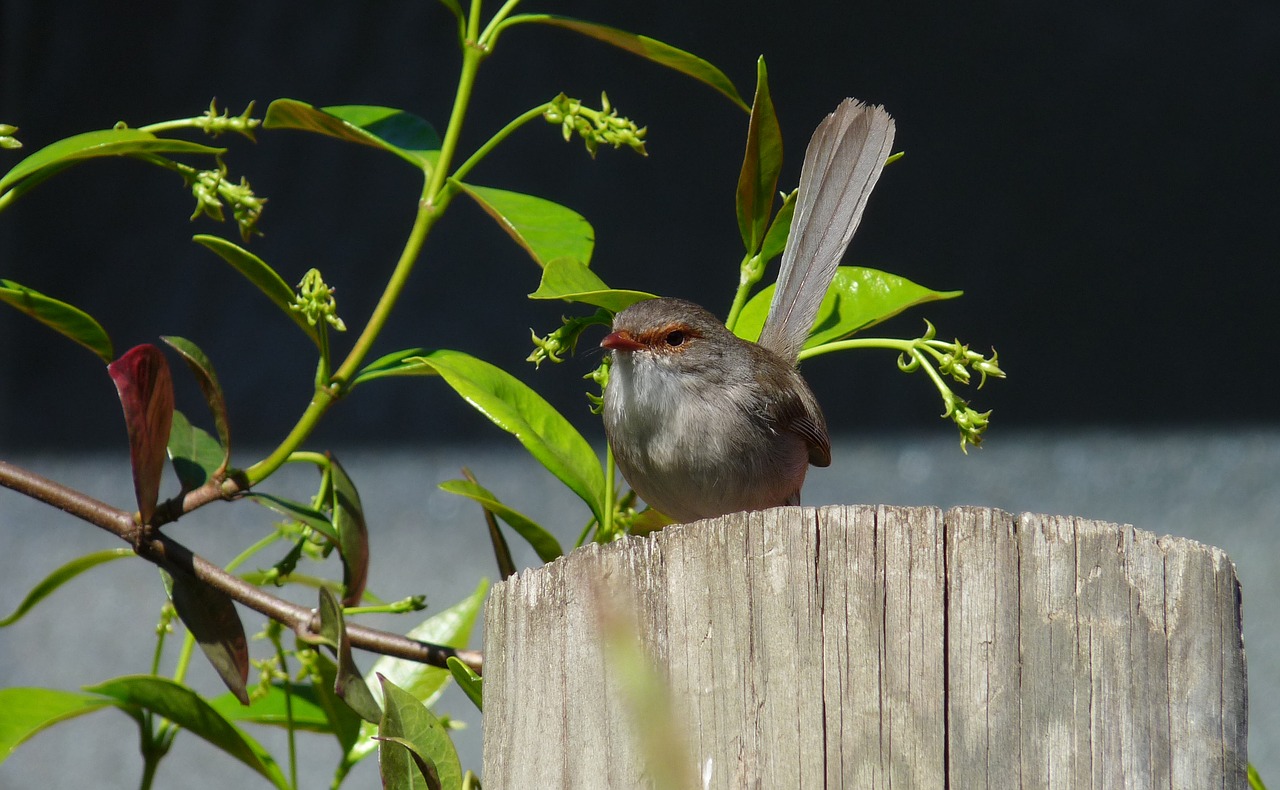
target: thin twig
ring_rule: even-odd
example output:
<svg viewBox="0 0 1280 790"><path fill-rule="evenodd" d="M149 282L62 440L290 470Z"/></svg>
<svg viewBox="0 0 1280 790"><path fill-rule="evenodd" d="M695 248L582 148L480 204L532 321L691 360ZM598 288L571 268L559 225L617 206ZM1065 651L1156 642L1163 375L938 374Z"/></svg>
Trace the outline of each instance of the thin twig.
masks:
<svg viewBox="0 0 1280 790"><path fill-rule="evenodd" d="M191 552L188 548L157 530L145 530L135 522L132 515L78 491L7 462L0 460L0 485L50 505L112 533L131 545L139 556L155 564L180 569L245 606L277 621L293 630L314 633L320 629L319 615L312 610L277 597ZM457 649L416 640L398 634L349 623L347 630L351 645L368 651L445 668L449 657L456 657L479 674L483 672L483 654L479 651Z"/></svg>

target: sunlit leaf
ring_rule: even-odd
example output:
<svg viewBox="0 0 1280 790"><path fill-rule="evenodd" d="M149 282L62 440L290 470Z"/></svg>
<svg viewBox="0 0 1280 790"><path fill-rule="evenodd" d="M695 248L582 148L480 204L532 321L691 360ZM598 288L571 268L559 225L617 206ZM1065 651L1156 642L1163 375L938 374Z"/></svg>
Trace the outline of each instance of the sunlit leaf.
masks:
<svg viewBox="0 0 1280 790"><path fill-rule="evenodd" d="M406 634L409 638L457 649L467 648L477 618L483 607L490 583L482 579L472 594L457 604L430 617ZM379 689L378 676L385 677L429 707L435 704L452 675L448 670L412 661L381 655L365 677L371 689ZM362 731L366 737L357 740L347 753L347 762L354 763L372 753L378 745L367 738L375 733L373 725L366 724Z"/></svg>
<svg viewBox="0 0 1280 790"><path fill-rule="evenodd" d="M131 548L117 548L97 552L76 558L56 569L31 589L11 615L0 620L0 627L5 627L16 622L41 601L61 586L88 570L110 561L136 555Z"/></svg>
<svg viewBox="0 0 1280 790"><path fill-rule="evenodd" d="M289 789L289 784L271 755L253 739L222 716L194 690L159 676L124 676L84 690L114 698L123 703L159 714L212 744L246 765L283 790Z"/></svg>
<svg viewBox="0 0 1280 790"><path fill-rule="evenodd" d="M319 592L320 604L321 634L329 645L335 649L338 659L334 692L362 718L370 722L380 721L382 712L354 661L345 627L341 606L336 597L326 588L321 588Z"/></svg>
<svg viewBox="0 0 1280 790"><path fill-rule="evenodd" d="M211 411L224 455L221 463L212 474L217 475L225 471L230 458L230 432L225 397L212 364L202 350L192 342L184 338L173 336L162 336L162 340L180 354L191 370Z"/></svg>
<svg viewBox="0 0 1280 790"><path fill-rule="evenodd" d="M567 28L617 47L701 81L723 94L745 111L749 108L732 83L719 69L697 56L646 36L638 35L603 25L550 14L521 15L511 21L532 21Z"/></svg>
<svg viewBox="0 0 1280 790"><path fill-rule="evenodd" d="M436 163L441 143L438 134L428 122L417 116L398 109L376 106L348 105L319 108L293 99L278 99L269 105L263 124L265 129L293 129L316 133L389 151L429 173Z"/></svg>
<svg viewBox="0 0 1280 790"><path fill-rule="evenodd" d="M185 492L196 489L225 468L226 453L222 445L206 431L191 424L180 410L174 410L167 450L171 462Z"/></svg>
<svg viewBox="0 0 1280 790"><path fill-rule="evenodd" d="M231 693L245 706L249 703L246 687L249 667L249 656L246 637L234 604L227 594L200 581L179 568L168 565L162 569L166 590L180 619L195 639L202 651Z"/></svg>
<svg viewBox="0 0 1280 790"><path fill-rule="evenodd" d="M113 346L106 332L98 322L82 310L9 280L0 279L0 300L14 307L95 353L106 363L110 363L114 356Z"/></svg>
<svg viewBox="0 0 1280 790"><path fill-rule="evenodd" d="M210 705L224 717L233 722L285 727L291 726L302 730L326 733L333 732L333 727L323 706L319 703L317 688L309 683L289 683L287 695L285 684L278 682L272 684L265 694L257 697L247 706L242 705L235 695L229 693L210 700Z"/></svg>
<svg viewBox="0 0 1280 790"><path fill-rule="evenodd" d="M330 463L332 482L331 518L338 535L338 542L343 562L345 595L342 603L346 606L356 606L360 602L367 579L369 554L367 526L359 495L354 484L332 453L326 453Z"/></svg>
<svg viewBox="0 0 1280 790"><path fill-rule="evenodd" d="M782 167L783 151L781 132L769 91L765 61L762 56L758 61L757 85L751 112L746 148L738 182L736 196L737 219L744 247L750 253L755 253L763 242L772 212L778 178Z"/></svg>
<svg viewBox="0 0 1280 790"><path fill-rule="evenodd" d="M603 308L616 313L637 302L657 297L646 292L610 289L597 275L584 264L567 258L551 260L546 266L538 289L529 295L529 299L542 300L556 299L587 304Z"/></svg>
<svg viewBox="0 0 1280 790"><path fill-rule="evenodd" d="M496 221L503 230L532 257L537 264L544 267L554 259L565 258L587 265L590 261L594 246L594 230L585 218L568 208L538 197L504 190L459 183L459 187Z"/></svg>
<svg viewBox="0 0 1280 790"><path fill-rule="evenodd" d="M483 711L483 702L482 697L483 679L473 670L455 657L451 656L445 661L455 681L479 711Z"/></svg>
<svg viewBox="0 0 1280 790"><path fill-rule="evenodd" d="M98 695L44 688L15 688L0 689L0 764L13 753L20 744L36 734L63 721L92 712L115 703Z"/></svg>
<svg viewBox="0 0 1280 790"><path fill-rule="evenodd" d="M901 277L877 270L860 267L840 267L820 307L816 321L804 348L810 348L840 339L884 321L913 306L933 301L955 298L961 295L962 291L933 291ZM743 310L733 331L739 336L753 341L758 338L766 317L774 286L770 285L752 297Z"/></svg>
<svg viewBox="0 0 1280 790"><path fill-rule="evenodd" d="M320 341L316 327L309 324L301 312L291 309L294 302L294 291L279 274L260 258L226 239L202 234L194 236L193 240L217 254L258 288L318 345Z"/></svg>
<svg viewBox="0 0 1280 790"><path fill-rule="evenodd" d="M155 345L143 344L133 348L108 366L108 371L116 386L122 406L129 438L131 462L136 498L142 523L149 523L159 498L161 479L167 456L167 446L174 407L174 397L170 370L163 354Z"/></svg>
<svg viewBox="0 0 1280 790"><path fill-rule="evenodd" d="M447 731L435 716L413 695L397 686L385 677L379 676L385 707L378 734L384 738L403 739L407 744L390 744L384 741L379 746L379 760L384 786L388 788L429 788L431 784L403 749L410 748L434 768L439 787L456 788L461 787L462 771L457 752Z"/></svg>
<svg viewBox="0 0 1280 790"><path fill-rule="evenodd" d="M78 162L100 157L152 154L203 154L214 155L224 153L225 149L212 147L183 140L159 138L152 133L130 128L120 128L82 133L53 143L35 152L19 162L0 179L0 194L25 180L29 185L40 181Z"/></svg>
<svg viewBox="0 0 1280 790"><path fill-rule="evenodd" d="M549 562L561 556L564 552L555 537L541 526L524 515L500 502L493 494L481 485L465 480L451 480L440 484L439 488L447 492L470 498L500 518L529 543L542 561Z"/></svg>

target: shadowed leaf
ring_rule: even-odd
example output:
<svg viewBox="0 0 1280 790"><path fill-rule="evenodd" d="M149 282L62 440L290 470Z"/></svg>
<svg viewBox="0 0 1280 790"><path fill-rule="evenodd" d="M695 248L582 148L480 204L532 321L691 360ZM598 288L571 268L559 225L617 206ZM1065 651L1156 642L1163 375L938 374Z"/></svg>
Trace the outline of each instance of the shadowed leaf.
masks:
<svg viewBox="0 0 1280 790"><path fill-rule="evenodd" d="M556 299L587 304L616 313L637 302L655 298L655 295L639 291L611 289L591 270L584 264L567 258L551 260L545 267L538 289L529 295L529 299L540 300Z"/></svg>
<svg viewBox="0 0 1280 790"><path fill-rule="evenodd" d="M190 688L158 676L124 676L84 690L115 698L122 703L159 714L207 741L248 766L278 787L287 790L289 784L270 754L248 735L237 728Z"/></svg>
<svg viewBox="0 0 1280 790"><path fill-rule="evenodd" d="M249 655L243 627L231 598L224 593L199 581L179 568L167 567L161 570L167 592L180 619L190 632L228 689L244 705L250 704L246 688L249 666Z"/></svg>
<svg viewBox="0 0 1280 790"><path fill-rule="evenodd" d="M325 453L330 462L332 474L331 518L338 535L338 546L343 559L345 593L343 601L344 606L357 606L361 599L367 579L369 552L367 526L359 495L353 482L332 453Z"/></svg>
<svg viewBox="0 0 1280 790"><path fill-rule="evenodd" d="M190 341L177 336L162 336L162 340L180 354L194 375L213 416L220 443L224 453L224 457L221 463L212 474L216 476L225 472L229 461L231 447L229 424L225 398L216 374L211 362L200 348Z"/></svg>
<svg viewBox="0 0 1280 790"><path fill-rule="evenodd" d="M585 265L590 262L594 246L594 230L585 218L568 208L541 198L494 188L477 186L459 182L458 186L498 223L500 227L542 267L559 258L566 258Z"/></svg>
<svg viewBox="0 0 1280 790"><path fill-rule="evenodd" d="M220 237L201 234L194 236L193 240L215 253L244 276L273 302L319 346L320 341L316 327L310 325L300 312L292 309L295 294L293 289L281 278L279 274L260 258L235 244Z"/></svg>
<svg viewBox="0 0 1280 790"><path fill-rule="evenodd" d="M97 552L76 558L56 569L31 589L12 614L0 620L0 627L5 627L16 622L41 601L50 595L58 588L82 573L106 562L134 555L133 550L128 548L117 548Z"/></svg>
<svg viewBox="0 0 1280 790"><path fill-rule="evenodd" d="M502 503L489 491L477 483L465 480L451 480L440 484L439 488L447 492L468 497L499 517L529 543L542 561L549 562L563 555L563 550L554 536L541 526L527 517Z"/></svg>
<svg viewBox="0 0 1280 790"><path fill-rule="evenodd" d="M453 677L461 689L481 713L483 710L482 697L483 679L473 670L455 657L451 656L445 660Z"/></svg>
<svg viewBox="0 0 1280 790"><path fill-rule="evenodd" d="M393 745L384 740L379 744L379 760L384 786L390 788L461 787L462 771L456 750L445 728L428 708L413 695L397 686L383 676L379 676L385 707L385 712L380 723L379 734L383 739L392 738L399 741ZM435 768L434 785L430 778L430 771L419 771L421 762ZM422 761L409 760L408 750L416 753Z"/></svg>
<svg viewBox="0 0 1280 790"><path fill-rule="evenodd" d="M174 398L170 371L162 352L153 345L145 344L134 347L108 366L108 371L116 386L123 409L129 437L131 461L136 497L142 523L149 523L158 500L161 478L167 457L167 447L174 407Z"/></svg>
<svg viewBox="0 0 1280 790"><path fill-rule="evenodd" d="M617 47L701 81L723 94L744 110L750 110L731 81L717 68L701 58L657 40L603 25L560 16L544 14L518 16L511 21L532 21L567 28Z"/></svg>
<svg viewBox="0 0 1280 790"><path fill-rule="evenodd" d="M319 612L321 620L321 636L336 652L338 658L334 692L349 705L354 712L367 721L376 723L381 719L382 712L354 662L345 628L341 606L331 591L321 587Z"/></svg>
<svg viewBox="0 0 1280 790"><path fill-rule="evenodd" d="M114 356L113 346L106 332L98 322L82 310L9 280L0 279L0 300L12 306L97 354L105 363L110 363Z"/></svg>
<svg viewBox="0 0 1280 790"><path fill-rule="evenodd" d="M783 157L783 148L780 128L769 92L765 61L762 56L758 61L757 87L751 112L746 149L736 192L736 207L737 219L744 247L750 253L755 253L763 242L770 218Z"/></svg>
<svg viewBox="0 0 1280 790"><path fill-rule="evenodd" d="M242 705L236 696L229 693L210 700L211 706L230 722L248 722L262 725L287 727L292 720L292 726L305 731L328 733L333 732L332 725L323 706L319 703L317 687L309 683L289 683L287 695L285 685L275 681L263 696L255 697L248 706Z"/></svg>
<svg viewBox="0 0 1280 790"><path fill-rule="evenodd" d="M174 410L167 449L170 460L182 486L183 492L194 490L225 469L226 453L222 445L207 432L191 424L180 410Z"/></svg>

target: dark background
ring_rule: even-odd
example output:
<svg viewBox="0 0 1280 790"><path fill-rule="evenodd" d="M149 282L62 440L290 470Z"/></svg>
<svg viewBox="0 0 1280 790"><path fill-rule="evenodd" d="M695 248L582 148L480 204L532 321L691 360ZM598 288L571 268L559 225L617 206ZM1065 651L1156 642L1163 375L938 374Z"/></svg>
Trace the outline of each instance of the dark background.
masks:
<svg viewBox="0 0 1280 790"><path fill-rule="evenodd" d="M782 184L794 185L808 132L847 94L886 105L898 121L897 148L908 154L883 177L846 262L886 269L934 288L965 288L964 298L909 313L882 328L885 334L918 335L922 316L981 350L995 345L1010 379L974 394L974 406L994 409L992 436L1013 428L1202 427L1275 420L1271 350L1277 285L1276 87L1280 69L1280 5L1258 2L919 5L895 3L529 3L520 10L561 12L646 34L696 53L722 68L749 98L758 54L766 54L788 153ZM0 0L0 121L19 125L23 151L0 153L0 171L53 140L123 120L135 125L198 114L215 95L225 108L290 96L320 105L356 103L395 105L445 126L459 60L449 13L430 2L277 3L138 4ZM703 84L567 31L530 25L506 31L481 73L462 148L477 146L509 118L561 91L594 103L604 88L621 112L649 126L650 157L604 149L594 161L550 126L530 125L472 174L473 182L536 193L584 213L596 228L595 268L609 284L690 298L725 313L741 252L732 204L747 117ZM247 283L188 237L200 231L235 238L234 226L186 220L194 205L177 176L130 160L95 161L60 174L0 215L0 275L88 310L109 330L118 352L168 333L191 338L211 356L230 395L233 429L241 442L275 443L308 401L314 361L309 343ZM246 176L270 202L254 250L293 283L313 265L337 288L341 313L357 329L375 302L411 222L420 179L389 155L295 132L261 133L257 145L227 137L232 177ZM596 365L594 353L537 372L523 363L530 326L544 334L570 306L526 301L540 275L535 265L467 201L458 201L435 233L376 354L416 345L460 348L514 371L586 426L579 376ZM96 357L8 308L0 318L0 449L123 447L124 433L112 385ZM904 377L888 351L816 359L805 367L836 431L955 430L937 419L940 402L924 376ZM315 441L422 441L496 434L437 380L406 380L365 388L332 412ZM199 397L179 368L179 407L201 416Z"/></svg>

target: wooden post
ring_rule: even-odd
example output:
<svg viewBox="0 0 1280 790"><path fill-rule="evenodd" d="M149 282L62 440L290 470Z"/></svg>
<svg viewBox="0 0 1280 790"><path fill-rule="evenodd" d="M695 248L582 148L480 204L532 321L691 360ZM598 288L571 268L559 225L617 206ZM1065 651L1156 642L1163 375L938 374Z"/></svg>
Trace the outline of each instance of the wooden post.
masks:
<svg viewBox="0 0 1280 790"><path fill-rule="evenodd" d="M669 787L656 777L679 774L690 788L945 787L1236 788L1246 786L1246 685L1239 587L1232 563L1221 550L1122 526L1069 517L1009 514L996 510L840 506L825 508L782 508L669 528L654 536L585 549L495 586L486 609L484 772L485 787ZM620 610L636 624L631 652L646 655L669 690L669 715L654 717L602 628ZM677 735L685 753L656 754L651 736L664 727Z"/></svg>

